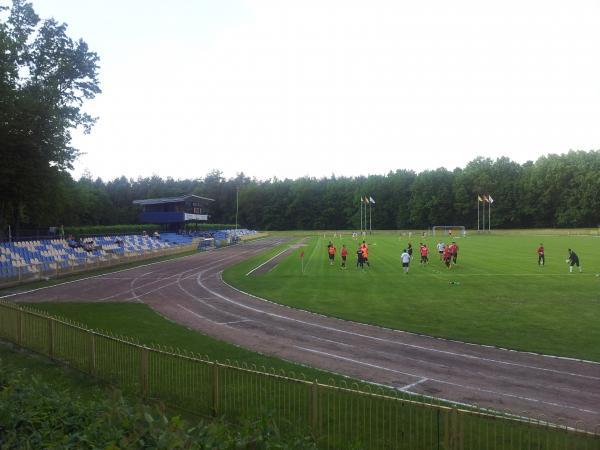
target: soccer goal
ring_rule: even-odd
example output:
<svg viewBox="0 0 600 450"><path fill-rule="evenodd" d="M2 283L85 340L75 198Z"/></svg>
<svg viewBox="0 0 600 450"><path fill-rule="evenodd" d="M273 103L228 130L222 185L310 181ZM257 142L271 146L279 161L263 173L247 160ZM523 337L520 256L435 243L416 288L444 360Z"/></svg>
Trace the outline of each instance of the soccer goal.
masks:
<svg viewBox="0 0 600 450"><path fill-rule="evenodd" d="M462 237L466 236L466 228L463 226L458 226L455 225L451 226L432 226L432 236L449 236Z"/></svg>

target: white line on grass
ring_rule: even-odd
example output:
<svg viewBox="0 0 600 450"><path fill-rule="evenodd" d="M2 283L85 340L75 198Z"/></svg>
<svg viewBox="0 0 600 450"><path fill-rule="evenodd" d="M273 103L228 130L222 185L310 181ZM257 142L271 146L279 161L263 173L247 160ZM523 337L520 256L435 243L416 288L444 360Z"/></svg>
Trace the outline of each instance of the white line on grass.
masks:
<svg viewBox="0 0 600 450"><path fill-rule="evenodd" d="M246 274L245 276L248 276L255 271L268 263L280 255L289 250L289 248L286 248L269 259L253 269Z"/></svg>
<svg viewBox="0 0 600 450"><path fill-rule="evenodd" d="M308 272L312 262L313 258L316 253L317 248L320 248L321 238L319 235L317 238L317 242L314 246L312 250L311 254L304 269L304 273Z"/></svg>

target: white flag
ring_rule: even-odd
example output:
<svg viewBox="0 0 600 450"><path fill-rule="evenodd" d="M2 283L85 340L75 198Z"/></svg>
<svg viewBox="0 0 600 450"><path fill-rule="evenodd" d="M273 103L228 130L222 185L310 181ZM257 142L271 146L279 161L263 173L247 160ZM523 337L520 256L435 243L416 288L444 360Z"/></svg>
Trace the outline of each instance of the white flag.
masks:
<svg viewBox="0 0 600 450"><path fill-rule="evenodd" d="M491 196L491 195L488 194L488 199L490 204L494 202L494 201Z"/></svg>
<svg viewBox="0 0 600 450"><path fill-rule="evenodd" d="M369 199L370 203L375 204L375 202L373 198L371 197L369 197Z"/></svg>

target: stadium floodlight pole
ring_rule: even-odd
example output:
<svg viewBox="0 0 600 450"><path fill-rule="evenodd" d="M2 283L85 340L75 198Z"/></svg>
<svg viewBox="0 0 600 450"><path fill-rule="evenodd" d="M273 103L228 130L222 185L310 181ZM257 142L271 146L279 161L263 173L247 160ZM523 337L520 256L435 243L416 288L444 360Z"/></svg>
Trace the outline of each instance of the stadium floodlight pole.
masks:
<svg viewBox="0 0 600 450"><path fill-rule="evenodd" d="M235 227L235 234L237 238L238 223L238 219L239 203L239 186L236 186L236 217L235 222L236 220Z"/></svg>

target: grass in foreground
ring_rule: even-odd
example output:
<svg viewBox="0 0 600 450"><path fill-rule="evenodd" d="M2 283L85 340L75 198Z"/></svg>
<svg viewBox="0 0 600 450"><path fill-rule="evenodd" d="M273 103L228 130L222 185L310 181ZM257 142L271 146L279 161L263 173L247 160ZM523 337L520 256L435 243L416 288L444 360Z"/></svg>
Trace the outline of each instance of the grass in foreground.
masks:
<svg viewBox="0 0 600 450"><path fill-rule="evenodd" d="M370 268L360 272L355 266L355 253L358 243L348 234L342 239L329 236L312 236L305 248L297 250L268 273L257 276L244 276L254 267L268 258L261 256L239 264L224 271L224 279L242 290L287 305L360 322L447 338L536 352L600 361L600 275L600 238L592 236L478 235L456 239L459 246L458 265L449 270L439 261L435 248L436 238L425 238L430 249L430 263L422 268L419 264L418 245L422 238L386 234L368 236ZM569 274L565 260L568 248L573 248L579 256L585 272ZM403 274L399 258L408 241L414 245L414 258L408 275ZM338 250L335 265L329 266L325 246L332 239ZM339 252L343 242L349 248L348 270L341 270ZM536 248L541 241L546 249L546 266L537 266ZM303 274L299 254L305 252Z"/></svg>

